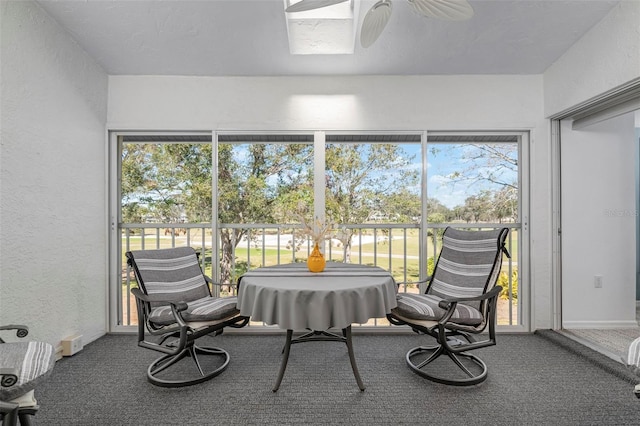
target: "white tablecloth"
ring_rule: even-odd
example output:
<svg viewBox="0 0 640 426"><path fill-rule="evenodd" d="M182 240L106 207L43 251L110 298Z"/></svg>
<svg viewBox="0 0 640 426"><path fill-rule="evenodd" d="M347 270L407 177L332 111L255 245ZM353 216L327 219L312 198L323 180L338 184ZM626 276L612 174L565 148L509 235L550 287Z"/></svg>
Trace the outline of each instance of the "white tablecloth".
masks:
<svg viewBox="0 0 640 426"><path fill-rule="evenodd" d="M354 323L365 323L372 318L384 318L396 305L396 284L390 273L382 268L369 266L328 262L325 270L320 273L310 273L305 263L299 263L258 268L243 275L239 281L238 306L241 315L250 316L253 321L262 321L270 325L275 324L284 329L299 330L307 329L322 331L333 327L343 329Z"/></svg>

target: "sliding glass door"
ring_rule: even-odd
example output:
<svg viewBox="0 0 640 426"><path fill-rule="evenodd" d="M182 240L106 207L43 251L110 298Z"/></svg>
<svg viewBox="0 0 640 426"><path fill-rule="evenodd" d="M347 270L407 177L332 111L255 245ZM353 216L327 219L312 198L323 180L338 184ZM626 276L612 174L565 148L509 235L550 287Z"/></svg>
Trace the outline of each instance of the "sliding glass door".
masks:
<svg viewBox="0 0 640 426"><path fill-rule="evenodd" d="M130 291L136 284L126 264L124 253L129 250L152 249L180 246L192 246L199 249L203 254L200 259L206 272L212 273L211 251L212 185L212 146L210 134L123 134L111 135L112 171L118 178L111 186L111 264L113 281L111 295L111 314L117 326L137 325L135 300Z"/></svg>
<svg viewBox="0 0 640 426"><path fill-rule="evenodd" d="M427 232L436 253L439 237L447 226L480 229L506 227L510 230L507 240L507 248L512 258L504 257L498 284L504 288L498 302L498 324L523 327L527 312L528 270L527 254L528 240L528 193L526 156L528 145L528 135L513 133L481 133L475 134L429 133L428 137Z"/></svg>

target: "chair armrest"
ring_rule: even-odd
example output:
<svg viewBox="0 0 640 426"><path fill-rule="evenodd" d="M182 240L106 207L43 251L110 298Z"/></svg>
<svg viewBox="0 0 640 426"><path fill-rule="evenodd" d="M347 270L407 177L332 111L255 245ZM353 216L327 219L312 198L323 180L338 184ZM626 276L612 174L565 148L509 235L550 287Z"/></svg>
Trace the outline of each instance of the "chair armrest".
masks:
<svg viewBox="0 0 640 426"><path fill-rule="evenodd" d="M27 336L29 331L28 326L24 325L19 325L12 324L8 325L0 326L0 331L5 330L16 330L16 334L18 338L23 338Z"/></svg>
<svg viewBox="0 0 640 426"><path fill-rule="evenodd" d="M395 284L399 287L402 285L413 284L418 284L418 288L419 286L419 284L425 284L431 281L431 276L429 276L423 280L413 281L401 281Z"/></svg>
<svg viewBox="0 0 640 426"><path fill-rule="evenodd" d="M425 284L429 283L432 277L433 276L427 276L424 280L412 281L396 282L398 288L401 285L414 284L418 284L418 287L420 291L420 293L422 293L426 292L426 288L423 288L423 284Z"/></svg>
<svg viewBox="0 0 640 426"><path fill-rule="evenodd" d="M183 311L187 309L187 303L182 301L178 302L172 301L167 300L157 295L148 295L144 293L138 288L134 288L130 291L135 297L149 303L162 303L174 305L178 312Z"/></svg>
<svg viewBox="0 0 640 426"><path fill-rule="evenodd" d="M0 387L8 387L12 386L16 384L18 380L18 376L19 372L17 368L13 367L0 367Z"/></svg>
<svg viewBox="0 0 640 426"><path fill-rule="evenodd" d="M429 281L431 277L427 277L427 278L423 280L413 281L409 281L397 282L398 285L405 284L403 285L410 284L414 284L425 283Z"/></svg>
<svg viewBox="0 0 640 426"><path fill-rule="evenodd" d="M502 290L501 286L496 285L495 287L488 292L478 296L473 297L451 298L441 300L438 304L440 308L447 310L447 311L438 321L439 326L442 331L440 332L444 333L444 325L448 322L455 312L458 302L476 302L485 300L495 298L499 295Z"/></svg>
<svg viewBox="0 0 640 426"><path fill-rule="evenodd" d="M453 304L453 308L459 302L467 302L480 301L490 299L497 296L502 290L502 286L497 285L488 292L478 296L472 297L456 298L452 298L444 299L439 302L439 307L443 309L450 309Z"/></svg>
<svg viewBox="0 0 640 426"><path fill-rule="evenodd" d="M204 277L207 283L212 285L219 286L219 287L223 286L223 284L219 282L213 281L209 276L205 275L204 276Z"/></svg>

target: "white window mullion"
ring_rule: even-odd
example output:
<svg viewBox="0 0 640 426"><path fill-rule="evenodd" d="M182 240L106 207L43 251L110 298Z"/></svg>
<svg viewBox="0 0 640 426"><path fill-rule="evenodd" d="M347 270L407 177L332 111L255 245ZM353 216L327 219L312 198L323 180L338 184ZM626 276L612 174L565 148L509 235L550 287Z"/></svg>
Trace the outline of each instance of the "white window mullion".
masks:
<svg viewBox="0 0 640 426"><path fill-rule="evenodd" d="M425 130L422 134L421 147L421 163L422 167L421 176L421 229L425 231L419 234L419 242L420 246L419 251L419 257L426 260L428 257L428 248L429 240L427 236L428 222L427 200L428 196L428 176L427 172L428 166L428 147L427 143L428 139L428 132ZM419 280L425 280L427 277L427 272L426 268L421 268ZM427 287L423 285L420 289L421 294Z"/></svg>
<svg viewBox="0 0 640 426"><path fill-rule="evenodd" d="M325 178L325 151L326 133L322 131L318 131L314 133L314 217L323 223L325 220L325 189L326 185ZM324 249L324 244L321 248L322 252Z"/></svg>
<svg viewBox="0 0 640 426"><path fill-rule="evenodd" d="M108 163L108 179L109 185L108 189L109 199L109 270L114 272L121 270L120 239L120 230L118 225L121 221L120 212L120 186L118 180L120 173L120 162L118 161L120 152L119 139L118 135L114 132L110 132L108 136L109 143L107 147ZM109 331L116 331L122 308L122 288L119 274L115 273L110 273L108 297L109 303L108 316Z"/></svg>
<svg viewBox="0 0 640 426"><path fill-rule="evenodd" d="M211 216L212 220L211 229L213 253L220 253L219 222L218 211L219 213L218 192L218 133L214 131L212 134L212 175L212 212ZM220 279L220 262L212 262L212 275L214 280L219 281Z"/></svg>

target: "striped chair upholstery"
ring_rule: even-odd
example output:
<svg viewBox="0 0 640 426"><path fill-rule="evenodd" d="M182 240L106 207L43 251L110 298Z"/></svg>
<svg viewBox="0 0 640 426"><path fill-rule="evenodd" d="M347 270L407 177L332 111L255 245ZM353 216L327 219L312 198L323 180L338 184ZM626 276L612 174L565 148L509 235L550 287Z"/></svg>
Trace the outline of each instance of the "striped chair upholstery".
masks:
<svg viewBox="0 0 640 426"><path fill-rule="evenodd" d="M198 257L194 249L190 247L179 247L170 249L132 251L131 255L135 258L137 269L142 279L140 285L146 294L160 297L167 302L187 302L187 309L181 312L182 318L187 322L203 322L220 320L239 313L236 307L237 297L218 298L212 297L198 261ZM168 303L150 303L151 307L148 320L159 326L169 325L177 322Z"/></svg>
<svg viewBox="0 0 640 426"><path fill-rule="evenodd" d="M415 294L407 293L398 297L398 306L395 311L403 317L419 320L428 321L436 321L444 316L447 311L439 306L439 302L443 299L440 297L427 294ZM480 325L483 320L482 313L475 307L460 303L456 307L454 313L451 318L451 321L460 324L475 326Z"/></svg>
<svg viewBox="0 0 640 426"><path fill-rule="evenodd" d="M24 425L32 424L31 417L37 413L39 406L34 396L35 390L52 372L55 362L55 351L53 346L49 343L34 341L6 342L0 337L0 424L7 426ZM25 338L28 333L28 326L12 324L0 326L0 331L15 330L18 338Z"/></svg>
<svg viewBox="0 0 640 426"><path fill-rule="evenodd" d="M13 342L0 344L0 371L9 371L3 369L9 369L13 370L12 377L2 380L3 384L0 387L0 400L8 402L21 396L34 389L52 372L55 362L55 351L51 344L43 342L29 341L31 342ZM11 386L3 386L6 384Z"/></svg>
<svg viewBox="0 0 640 426"><path fill-rule="evenodd" d="M443 317L446 310L438 306L441 300L449 298L477 297L490 290L496 283L501 264L500 235L504 230L475 231L471 232L452 228L447 228L443 236L443 244L441 252L425 294L402 294L398 296L398 306L394 311L402 317L419 320L436 321ZM459 302L450 321L455 323L473 326L483 325L487 302Z"/></svg>
<svg viewBox="0 0 640 426"><path fill-rule="evenodd" d="M181 313L183 318L187 322L203 322L221 320L239 312L236 307L237 297L216 298L208 296L207 297L190 301L187 305L187 310ZM170 306L164 305L152 309L149 315L149 320L157 325L169 325L176 322Z"/></svg>

